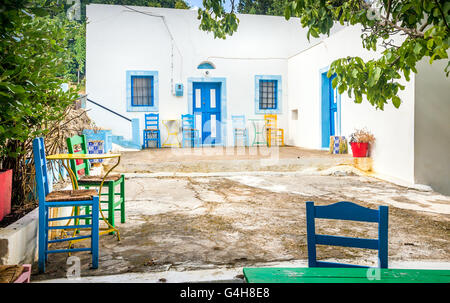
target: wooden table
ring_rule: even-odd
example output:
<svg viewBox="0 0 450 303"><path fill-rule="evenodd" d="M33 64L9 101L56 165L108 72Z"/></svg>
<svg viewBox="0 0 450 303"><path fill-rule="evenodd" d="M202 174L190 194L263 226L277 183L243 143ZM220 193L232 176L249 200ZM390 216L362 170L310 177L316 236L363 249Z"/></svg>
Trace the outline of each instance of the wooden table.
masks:
<svg viewBox="0 0 450 303"><path fill-rule="evenodd" d="M408 269L390 269L368 268L316 268L244 268L243 270L246 282L251 283L450 283L450 270L430 270Z"/></svg>
<svg viewBox="0 0 450 303"><path fill-rule="evenodd" d="M57 154L46 156L46 160L60 160L65 168L69 174L72 184L73 189L75 190L79 189L78 182L75 174L72 170L70 166L70 160L78 160L76 159L85 160L113 159L114 158L118 159L117 163L109 169L102 179L99 189L99 197L101 194L104 182L109 174L114 168L118 166L120 162L120 158L121 154L82 154L78 153L76 154ZM120 240L120 234L118 229L110 224L104 215L101 208L101 199L98 200L100 204L99 209L104 222L108 225L108 229L103 229L100 233L100 235L109 233L116 232L119 240ZM77 216L79 211L78 207L74 207L73 211ZM69 247L74 243L84 240L74 240L69 242ZM70 225L70 219L69 221L66 225ZM74 234L78 231L74 230Z"/></svg>

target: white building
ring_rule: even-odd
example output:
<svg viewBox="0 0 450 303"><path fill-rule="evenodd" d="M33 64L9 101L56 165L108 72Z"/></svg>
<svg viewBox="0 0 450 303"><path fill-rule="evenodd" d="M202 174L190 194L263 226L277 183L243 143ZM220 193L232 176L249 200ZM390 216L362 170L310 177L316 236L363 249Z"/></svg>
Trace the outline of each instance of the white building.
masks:
<svg viewBox="0 0 450 303"><path fill-rule="evenodd" d="M308 41L298 19L286 20L282 17L251 15L238 15L240 23L237 33L225 40L214 39L213 34L200 31L196 11L158 8L91 4L87 6L87 19L86 90L89 99L139 124L140 131L144 128L144 114L159 113L161 120L181 119L181 114L194 114L204 144L217 144L229 146L234 144L231 123L231 115L245 115L246 119L262 118L265 113L278 114L278 127L284 128L286 144L315 149L328 148L327 139L331 135L347 136L357 128L367 128L376 136L376 142L371 152L375 172L408 184L422 183L448 194L450 193L450 159L448 151L450 147L450 126L449 79L444 76L442 64L420 64L419 71L424 69L424 75L412 76L410 81L404 83L406 89L399 94L403 102L399 109L387 104L384 111L376 110L367 101L356 105L345 93L330 100L325 98L328 81L323 75L333 60L347 56L358 56L369 60L375 54L362 48L360 27L337 27L330 37ZM113 134L132 139L132 123L88 101L89 114L98 125L112 130ZM142 131L137 132L135 127L134 140L142 144ZM251 146L254 131L248 123ZM161 124L163 142L168 135ZM336 110L324 109L330 101ZM260 96L263 87L270 90L266 95ZM145 88L139 92L137 85ZM179 96L180 83L183 91ZM151 91L150 97L144 92Z"/></svg>

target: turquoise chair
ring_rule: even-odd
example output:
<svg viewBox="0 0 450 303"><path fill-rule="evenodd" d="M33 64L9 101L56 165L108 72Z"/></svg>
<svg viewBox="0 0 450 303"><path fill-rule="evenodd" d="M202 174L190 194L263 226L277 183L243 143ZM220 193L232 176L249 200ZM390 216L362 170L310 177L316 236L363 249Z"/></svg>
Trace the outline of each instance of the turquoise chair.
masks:
<svg viewBox="0 0 450 303"><path fill-rule="evenodd" d="M184 115L182 115L182 146L185 147L189 146L190 147L198 147L200 144L199 130L195 128L195 122L194 115L188 114ZM187 143L191 144L189 145L185 144Z"/></svg>
<svg viewBox="0 0 450 303"><path fill-rule="evenodd" d="M237 146L237 142L241 139L243 142L244 146L248 146L249 145L248 138L248 132L246 126L246 120L245 115L232 115L232 123L234 139L234 146Z"/></svg>

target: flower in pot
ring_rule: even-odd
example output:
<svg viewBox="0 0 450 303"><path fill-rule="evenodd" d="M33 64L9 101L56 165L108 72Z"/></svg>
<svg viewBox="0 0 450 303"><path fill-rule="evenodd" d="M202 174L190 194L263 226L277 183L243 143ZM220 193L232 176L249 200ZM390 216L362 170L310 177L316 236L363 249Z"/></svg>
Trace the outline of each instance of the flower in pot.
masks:
<svg viewBox="0 0 450 303"><path fill-rule="evenodd" d="M350 135L350 144L352 149L353 157L368 157L369 148L371 143L372 144L375 140L375 138L372 133L371 133L365 129L356 129L355 132Z"/></svg>

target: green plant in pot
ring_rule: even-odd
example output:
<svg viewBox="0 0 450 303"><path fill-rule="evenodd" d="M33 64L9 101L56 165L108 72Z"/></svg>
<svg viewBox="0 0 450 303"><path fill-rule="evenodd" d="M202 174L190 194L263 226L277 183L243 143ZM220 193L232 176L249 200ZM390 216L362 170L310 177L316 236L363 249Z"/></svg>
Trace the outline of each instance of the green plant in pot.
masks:
<svg viewBox="0 0 450 303"><path fill-rule="evenodd" d="M356 129L350 136L350 144L352 149L353 157L368 157L369 149L371 144L375 143L375 138L372 133L371 133L365 129Z"/></svg>

